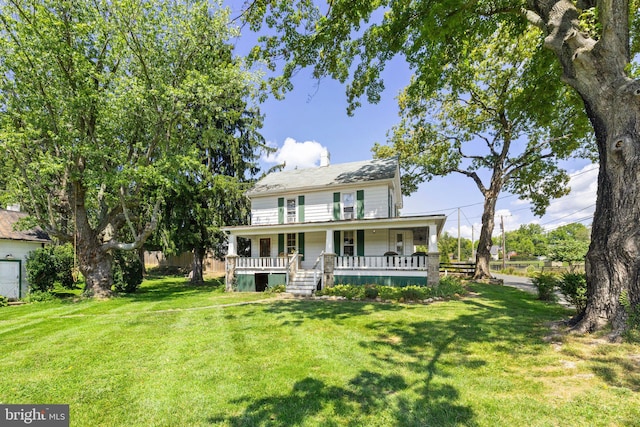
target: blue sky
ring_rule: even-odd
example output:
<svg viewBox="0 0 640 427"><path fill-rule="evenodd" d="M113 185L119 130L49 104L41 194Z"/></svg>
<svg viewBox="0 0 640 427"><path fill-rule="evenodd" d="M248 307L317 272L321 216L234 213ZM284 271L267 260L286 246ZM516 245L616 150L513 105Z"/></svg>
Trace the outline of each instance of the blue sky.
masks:
<svg viewBox="0 0 640 427"><path fill-rule="evenodd" d="M265 116L262 133L269 144L278 149L274 157L262 159L266 168L286 160L287 167L305 167L318 165L322 147L329 149L332 164L364 160L372 158L371 148L375 142L383 143L387 142L387 132L399 121L396 97L402 88L408 83L411 73L402 59L398 58L388 65L384 73L385 88L380 103L373 105L363 100L363 104L350 118L346 112L347 105L344 85L328 78L318 81L312 78L307 70L300 71L293 80L294 90L286 95L284 100L269 99L259 107ZM565 162L564 166L572 176L570 183L573 191L567 196L552 202L545 215L540 218L533 215L527 202L507 193L502 194L497 204L495 236L500 233L500 220L503 216L506 230L516 229L520 224L539 223L549 230L576 220L590 226L595 203L597 176L597 166L585 160ZM461 212L461 235L471 239L473 224L475 239L479 235L483 196L470 178L455 174L422 184L417 192L404 199L403 215L430 214L444 214L448 216L445 230L456 236L458 228L458 206ZM242 54L255 36L245 35L237 41L238 54Z"/></svg>

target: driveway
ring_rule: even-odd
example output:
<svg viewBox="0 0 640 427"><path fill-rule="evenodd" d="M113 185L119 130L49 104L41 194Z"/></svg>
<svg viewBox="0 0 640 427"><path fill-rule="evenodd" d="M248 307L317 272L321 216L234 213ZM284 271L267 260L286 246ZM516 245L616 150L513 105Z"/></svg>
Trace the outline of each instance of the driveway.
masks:
<svg viewBox="0 0 640 427"><path fill-rule="evenodd" d="M503 285L513 287L532 294L537 295L537 289L532 283L530 278L522 276L507 275L503 274L496 273L492 273L495 278L503 280ZM555 291L558 298L558 303L564 306L568 307L572 307L571 305L564 297L559 291Z"/></svg>

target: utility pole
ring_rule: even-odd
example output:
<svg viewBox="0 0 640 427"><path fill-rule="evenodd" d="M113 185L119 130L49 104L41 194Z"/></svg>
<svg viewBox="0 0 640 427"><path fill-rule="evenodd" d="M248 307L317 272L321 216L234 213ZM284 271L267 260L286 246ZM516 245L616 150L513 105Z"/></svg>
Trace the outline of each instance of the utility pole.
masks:
<svg viewBox="0 0 640 427"><path fill-rule="evenodd" d="M460 219L460 208L458 208L458 262L461 262L461 238Z"/></svg>
<svg viewBox="0 0 640 427"><path fill-rule="evenodd" d="M506 240L505 235L504 220L504 216L501 215L501 220L502 240L502 249L503 253L502 268L504 270L506 270Z"/></svg>

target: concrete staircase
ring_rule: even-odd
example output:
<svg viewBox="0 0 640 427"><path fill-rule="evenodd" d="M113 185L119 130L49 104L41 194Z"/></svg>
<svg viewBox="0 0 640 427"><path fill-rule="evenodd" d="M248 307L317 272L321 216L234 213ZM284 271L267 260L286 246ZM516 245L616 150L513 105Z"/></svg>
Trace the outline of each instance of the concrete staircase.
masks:
<svg viewBox="0 0 640 427"><path fill-rule="evenodd" d="M289 282L286 287L286 292L296 296L311 296L316 289L316 284L314 281L314 270L304 270L300 269L294 276L290 278Z"/></svg>

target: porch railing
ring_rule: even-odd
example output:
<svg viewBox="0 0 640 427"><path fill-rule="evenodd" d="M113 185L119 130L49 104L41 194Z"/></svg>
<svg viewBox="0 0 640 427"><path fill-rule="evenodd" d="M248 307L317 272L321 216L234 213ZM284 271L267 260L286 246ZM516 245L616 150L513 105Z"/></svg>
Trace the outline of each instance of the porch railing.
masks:
<svg viewBox="0 0 640 427"><path fill-rule="evenodd" d="M237 260L236 268L245 269L286 269L288 266L288 261L287 257L266 257L252 258L238 257Z"/></svg>
<svg viewBox="0 0 640 427"><path fill-rule="evenodd" d="M336 257L336 269L362 269L405 270L427 270L428 264L428 257L423 255L418 256L340 256Z"/></svg>

